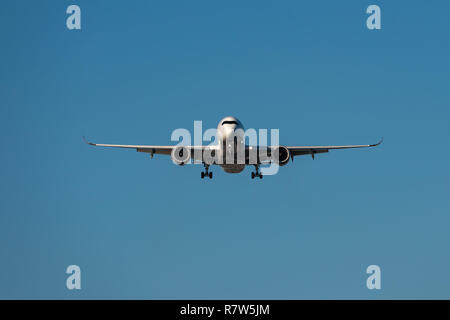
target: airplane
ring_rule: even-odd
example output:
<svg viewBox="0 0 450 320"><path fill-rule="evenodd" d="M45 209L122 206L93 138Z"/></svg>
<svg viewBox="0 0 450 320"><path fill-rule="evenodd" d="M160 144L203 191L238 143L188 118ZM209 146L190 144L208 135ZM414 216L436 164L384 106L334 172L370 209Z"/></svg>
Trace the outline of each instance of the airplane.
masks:
<svg viewBox="0 0 450 320"><path fill-rule="evenodd" d="M245 144L244 127L241 122L235 117L229 116L224 118L219 122L216 133L216 144L205 146L176 145L172 146L100 144L90 142L83 138L87 144L92 146L122 148L134 149L138 152L149 153L152 159L154 154L167 155L171 155L173 162L178 165L183 165L189 163L203 163L205 170L201 172L201 179L207 177L212 179L213 175L209 169L210 165L218 165L227 173L239 173L243 171L245 166L252 165L255 167L255 172L251 172L251 179L258 177L262 179L263 175L260 171L260 165L275 163L280 166L284 166L291 160L293 161L295 156L310 155L314 159L316 154L326 153L330 150L375 147L381 144L383 139L374 144L364 145L320 146L253 146Z"/></svg>

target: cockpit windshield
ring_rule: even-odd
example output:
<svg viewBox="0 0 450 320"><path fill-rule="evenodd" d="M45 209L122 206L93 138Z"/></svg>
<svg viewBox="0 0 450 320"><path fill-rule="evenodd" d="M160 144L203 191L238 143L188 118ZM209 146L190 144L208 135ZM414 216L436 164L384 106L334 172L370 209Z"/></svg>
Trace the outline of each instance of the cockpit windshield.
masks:
<svg viewBox="0 0 450 320"><path fill-rule="evenodd" d="M222 125L229 124L234 124L238 125L237 121L231 120L233 121L224 121L223 120Z"/></svg>

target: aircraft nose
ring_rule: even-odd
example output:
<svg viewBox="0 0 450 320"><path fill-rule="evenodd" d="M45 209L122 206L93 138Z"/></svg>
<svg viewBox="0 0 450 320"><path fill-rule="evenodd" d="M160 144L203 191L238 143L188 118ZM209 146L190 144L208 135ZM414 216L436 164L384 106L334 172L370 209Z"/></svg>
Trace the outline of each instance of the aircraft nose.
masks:
<svg viewBox="0 0 450 320"><path fill-rule="evenodd" d="M227 136L233 133L234 133L234 132L237 127L237 125L235 124L226 124L224 127L224 132Z"/></svg>

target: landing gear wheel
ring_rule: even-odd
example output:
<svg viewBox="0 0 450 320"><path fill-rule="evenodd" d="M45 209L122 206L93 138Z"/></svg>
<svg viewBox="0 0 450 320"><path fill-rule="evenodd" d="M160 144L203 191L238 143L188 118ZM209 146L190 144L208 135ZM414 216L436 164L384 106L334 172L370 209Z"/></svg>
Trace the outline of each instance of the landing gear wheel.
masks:
<svg viewBox="0 0 450 320"><path fill-rule="evenodd" d="M258 178L262 179L262 175L259 170L259 165L255 165L255 172L252 172L251 174L251 178L254 179L256 177L260 177Z"/></svg>
<svg viewBox="0 0 450 320"><path fill-rule="evenodd" d="M201 172L201 177L202 179L206 177L209 177L211 180L213 176L212 172L209 172L209 165L205 163L204 165L205 167L205 171Z"/></svg>

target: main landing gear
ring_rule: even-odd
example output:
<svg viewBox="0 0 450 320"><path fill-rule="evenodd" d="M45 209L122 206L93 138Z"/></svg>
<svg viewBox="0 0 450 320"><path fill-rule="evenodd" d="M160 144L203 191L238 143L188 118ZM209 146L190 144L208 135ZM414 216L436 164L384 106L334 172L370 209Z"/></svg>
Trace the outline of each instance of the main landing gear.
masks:
<svg viewBox="0 0 450 320"><path fill-rule="evenodd" d="M259 171L259 166L257 165L255 165L255 172L252 172L251 174L251 178L254 179L255 177L259 177L261 180L263 177L263 176Z"/></svg>
<svg viewBox="0 0 450 320"><path fill-rule="evenodd" d="M205 166L205 171L203 172L201 172L201 177L202 179L206 177L209 177L211 180L213 176L213 173L211 172L209 172L209 165L205 165L207 164L203 165Z"/></svg>

